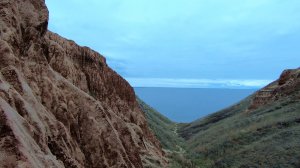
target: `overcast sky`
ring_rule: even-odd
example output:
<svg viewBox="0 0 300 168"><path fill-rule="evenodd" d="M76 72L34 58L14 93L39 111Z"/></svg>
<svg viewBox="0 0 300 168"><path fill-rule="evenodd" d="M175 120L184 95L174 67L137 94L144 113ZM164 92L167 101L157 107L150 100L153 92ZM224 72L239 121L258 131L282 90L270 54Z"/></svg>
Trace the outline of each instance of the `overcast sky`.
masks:
<svg viewBox="0 0 300 168"><path fill-rule="evenodd" d="M47 0L50 16L49 29L84 46L88 46L105 56L109 65L135 86L162 86L185 87L260 87L277 78L283 69L300 67L300 0L99 0Z"/></svg>

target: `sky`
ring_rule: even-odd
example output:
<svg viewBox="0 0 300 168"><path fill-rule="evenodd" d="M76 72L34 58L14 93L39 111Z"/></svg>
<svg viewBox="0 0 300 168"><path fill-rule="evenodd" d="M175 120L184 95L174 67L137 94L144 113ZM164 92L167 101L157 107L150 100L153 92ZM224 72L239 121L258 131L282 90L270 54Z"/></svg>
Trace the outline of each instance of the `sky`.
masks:
<svg viewBox="0 0 300 168"><path fill-rule="evenodd" d="M89 47L105 56L109 65L131 83L134 87L190 87L257 88L261 87L276 79L285 68L298 68L300 61L300 0L294 0L168 0L63 0L46 0L50 15L49 26L50 30L76 42L80 45Z"/></svg>

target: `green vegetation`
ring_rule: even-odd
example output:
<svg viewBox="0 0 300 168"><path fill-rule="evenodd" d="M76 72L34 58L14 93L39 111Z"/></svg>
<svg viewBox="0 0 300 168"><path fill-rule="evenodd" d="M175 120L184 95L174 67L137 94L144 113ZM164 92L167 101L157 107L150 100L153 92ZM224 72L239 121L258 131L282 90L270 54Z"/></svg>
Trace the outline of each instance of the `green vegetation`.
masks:
<svg viewBox="0 0 300 168"><path fill-rule="evenodd" d="M180 131L180 135L186 139L187 149L195 153L192 157L194 164L200 167L286 167L300 167L300 103L293 97L289 97L284 99L262 107L253 111L246 111L249 104L249 98L239 104L209 116L205 118L181 127Z"/></svg>
<svg viewBox="0 0 300 168"><path fill-rule="evenodd" d="M141 106L145 112L148 121L151 128L161 143L163 147L168 153L171 168L181 168L240 167L277 167L279 168L300 167L300 102L299 98L300 92L295 90L292 94L274 102L263 106L254 110L248 110L252 98L251 96L233 106L188 124L178 124L171 121L141 101L140 102Z"/></svg>
<svg viewBox="0 0 300 168"><path fill-rule="evenodd" d="M149 125L149 126L160 142L167 155L169 159L169 166L172 168L191 167L191 161L187 158L187 154L186 152L183 138L179 137L177 131L179 126L180 125L174 122L173 122L139 99L138 100L141 108L144 112Z"/></svg>
<svg viewBox="0 0 300 168"><path fill-rule="evenodd" d="M165 149L172 151L178 151L183 145L183 139L179 137L176 130L177 130L177 124L173 122L152 108L142 101L143 100L138 99L140 106L144 112L146 116L149 126L156 136L161 143L162 147Z"/></svg>

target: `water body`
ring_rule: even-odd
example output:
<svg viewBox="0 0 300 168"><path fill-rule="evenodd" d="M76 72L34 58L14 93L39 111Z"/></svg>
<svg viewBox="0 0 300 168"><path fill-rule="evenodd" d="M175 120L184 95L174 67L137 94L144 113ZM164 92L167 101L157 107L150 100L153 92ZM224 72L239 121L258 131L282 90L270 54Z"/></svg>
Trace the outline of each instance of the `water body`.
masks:
<svg viewBox="0 0 300 168"><path fill-rule="evenodd" d="M230 106L236 103L250 95L256 91L255 89L222 89L200 88L147 88L134 88L137 95L144 101L152 107L170 119L177 122L190 122Z"/></svg>

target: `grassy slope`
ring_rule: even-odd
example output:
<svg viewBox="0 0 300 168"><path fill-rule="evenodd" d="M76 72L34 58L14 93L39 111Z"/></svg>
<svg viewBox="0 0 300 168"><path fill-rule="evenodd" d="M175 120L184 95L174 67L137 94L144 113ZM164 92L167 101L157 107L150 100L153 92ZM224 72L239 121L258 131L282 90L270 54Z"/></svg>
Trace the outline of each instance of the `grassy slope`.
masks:
<svg viewBox="0 0 300 168"><path fill-rule="evenodd" d="M203 118L187 124L181 124L175 123L163 116L140 100L139 102L146 115L149 125L169 155L171 168L182 167L182 168L215 167L282 167L286 168L291 167L300 167L300 83L290 88L277 89L277 93L282 95L273 100L266 105L264 105L254 110L248 110L253 98L256 94L252 95L235 105ZM277 85L277 82L272 82L267 89ZM300 76L298 72L297 81Z"/></svg>
<svg viewBox="0 0 300 168"><path fill-rule="evenodd" d="M213 114L207 117L188 124L177 124L171 121L140 100L139 102L146 115L149 125L169 155L171 168L182 167L188 168L201 167L300 167L300 102L291 96L260 108L250 112L244 111L249 107L251 96L238 104ZM187 140L185 142L173 131L179 126L179 134Z"/></svg>
<svg viewBox="0 0 300 168"><path fill-rule="evenodd" d="M187 153L185 152L185 148L186 148L184 140L177 134L178 124L170 120L145 103L142 100L138 99L140 106L145 113L146 118L148 122L149 126L156 136L161 143L161 144L163 148L166 152L168 156L170 162L169 167L174 168L179 168L184 167L186 168L191 167L191 161L186 157Z"/></svg>
<svg viewBox="0 0 300 168"><path fill-rule="evenodd" d="M249 105L249 98L234 106L211 115L201 120L182 126L179 134L187 140L188 150L194 153L192 157L195 167L300 167L300 102L292 96L300 93L295 91L295 94L273 103L262 107L253 111L244 111Z"/></svg>
<svg viewBox="0 0 300 168"><path fill-rule="evenodd" d="M179 138L179 136L174 132L176 127L176 123L173 122L161 114L145 103L142 100L138 99L140 106L145 113L146 117L146 118L151 129L155 134L160 142L161 142L162 147L165 149L174 151L179 150L177 146L183 142L183 140Z"/></svg>

